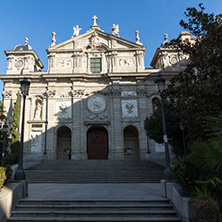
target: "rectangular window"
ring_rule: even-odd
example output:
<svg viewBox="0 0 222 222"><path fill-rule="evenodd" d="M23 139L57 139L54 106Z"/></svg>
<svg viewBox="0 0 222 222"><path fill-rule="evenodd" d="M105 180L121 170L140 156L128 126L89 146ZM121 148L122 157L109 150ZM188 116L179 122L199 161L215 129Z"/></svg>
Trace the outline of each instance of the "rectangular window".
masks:
<svg viewBox="0 0 222 222"><path fill-rule="evenodd" d="M94 73L100 73L102 70L101 62L101 58L91 58L90 62L91 64L91 72Z"/></svg>

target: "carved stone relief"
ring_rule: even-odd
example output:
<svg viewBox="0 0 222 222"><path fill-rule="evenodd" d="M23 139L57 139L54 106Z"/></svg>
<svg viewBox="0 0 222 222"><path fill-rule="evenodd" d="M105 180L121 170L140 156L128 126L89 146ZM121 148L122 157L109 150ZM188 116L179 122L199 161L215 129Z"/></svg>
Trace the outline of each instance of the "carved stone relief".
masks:
<svg viewBox="0 0 222 222"><path fill-rule="evenodd" d="M80 90L72 90L72 96L75 97L83 97L85 94L85 90L84 90L78 89Z"/></svg>
<svg viewBox="0 0 222 222"><path fill-rule="evenodd" d="M7 99L12 97L12 91L11 90L9 91L3 91L2 93L3 97Z"/></svg>
<svg viewBox="0 0 222 222"><path fill-rule="evenodd" d="M122 100L122 115L123 119L125 117L138 117L138 111L137 104L137 100Z"/></svg>
<svg viewBox="0 0 222 222"><path fill-rule="evenodd" d="M67 118L71 118L71 101L64 101L60 102L56 102L56 110L57 116L58 118L62 118L66 119Z"/></svg>
<svg viewBox="0 0 222 222"><path fill-rule="evenodd" d="M31 153L41 153L41 145L42 139L41 132L32 132L31 135L31 140L32 138L31 143Z"/></svg>
<svg viewBox="0 0 222 222"><path fill-rule="evenodd" d="M88 119L93 120L98 119L99 120L103 120L107 118L108 116L106 112L104 112L97 114L89 112L87 116Z"/></svg>
<svg viewBox="0 0 222 222"><path fill-rule="evenodd" d="M20 69L24 66L24 62L23 59L17 59L15 63L15 67L19 70Z"/></svg>
<svg viewBox="0 0 222 222"><path fill-rule="evenodd" d="M133 64L133 59L119 59L119 65L122 66L132 66Z"/></svg>
<svg viewBox="0 0 222 222"><path fill-rule="evenodd" d="M14 56L8 56L7 58L8 62L8 66L7 69L10 70L12 69L13 64Z"/></svg>
<svg viewBox="0 0 222 222"><path fill-rule="evenodd" d="M56 93L56 98L71 98L71 92L66 92L64 93Z"/></svg>
<svg viewBox="0 0 222 222"><path fill-rule="evenodd" d="M121 94L122 97L136 97L137 96L137 92L135 91L122 91Z"/></svg>
<svg viewBox="0 0 222 222"><path fill-rule="evenodd" d="M56 66L59 68L69 67L67 68L72 67L72 59L56 59Z"/></svg>
<svg viewBox="0 0 222 222"><path fill-rule="evenodd" d="M100 39L98 38L98 34L95 32L94 32L90 40L91 42L91 46L94 47L99 47L100 45Z"/></svg>
<svg viewBox="0 0 222 222"><path fill-rule="evenodd" d="M100 113L104 111L106 107L106 101L102 95L94 95L88 98L87 106L89 110L93 113Z"/></svg>
<svg viewBox="0 0 222 222"><path fill-rule="evenodd" d="M147 96L148 95L148 91L145 87L145 89L137 89L137 95L140 96Z"/></svg>
<svg viewBox="0 0 222 222"><path fill-rule="evenodd" d="M121 96L121 89L115 89L112 88L108 89L107 95L108 93L108 95L116 97Z"/></svg>
<svg viewBox="0 0 222 222"><path fill-rule="evenodd" d="M48 90L47 94L48 92L48 97L50 98L54 98L56 95L56 90Z"/></svg>
<svg viewBox="0 0 222 222"><path fill-rule="evenodd" d="M171 55L169 59L170 63L170 64L174 65L175 64L178 62L178 59L176 55L172 55L172 57Z"/></svg>

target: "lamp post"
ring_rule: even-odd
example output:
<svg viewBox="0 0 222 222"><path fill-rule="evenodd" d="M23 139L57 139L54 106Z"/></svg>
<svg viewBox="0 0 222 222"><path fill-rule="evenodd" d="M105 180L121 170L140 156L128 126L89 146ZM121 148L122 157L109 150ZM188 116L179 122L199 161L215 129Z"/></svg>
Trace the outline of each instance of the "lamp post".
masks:
<svg viewBox="0 0 222 222"><path fill-rule="evenodd" d="M5 123L3 126L3 130L2 128L3 134L3 143L2 154L1 167L5 166L4 165L4 161L5 149L5 141L7 133L8 126L6 122Z"/></svg>
<svg viewBox="0 0 222 222"><path fill-rule="evenodd" d="M183 141L184 155L185 157L187 155L186 146L185 133L185 128L183 122L180 122L180 127L182 134Z"/></svg>
<svg viewBox="0 0 222 222"><path fill-rule="evenodd" d="M28 95L30 83L25 77L22 81L20 81L21 88L21 92L23 96L23 107L22 118L21 135L20 150L19 157L19 161L17 171L15 172L14 179L17 180L25 180L25 173L23 169L23 154L24 136L24 125L25 111L25 107L26 95Z"/></svg>
<svg viewBox="0 0 222 222"><path fill-rule="evenodd" d="M48 119L48 92L46 92L46 114L45 119L46 117L45 126L45 137L44 152L43 151L44 160L48 159L47 158L47 133Z"/></svg>
<svg viewBox="0 0 222 222"><path fill-rule="evenodd" d="M169 150L168 139L166 129L166 125L165 116L164 107L163 96L163 92L165 89L165 79L158 76L156 80L155 79L155 84L156 84L158 88L158 92L160 93L161 101L162 118L163 124L163 137L165 148L165 153L166 165L164 173L167 178L169 178L171 173L170 170L170 163Z"/></svg>

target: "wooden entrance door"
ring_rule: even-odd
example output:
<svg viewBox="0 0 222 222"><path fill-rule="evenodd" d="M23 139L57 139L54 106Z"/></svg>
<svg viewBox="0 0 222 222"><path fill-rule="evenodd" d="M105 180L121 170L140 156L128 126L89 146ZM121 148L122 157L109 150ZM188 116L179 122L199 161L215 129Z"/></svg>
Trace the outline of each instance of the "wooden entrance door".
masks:
<svg viewBox="0 0 222 222"><path fill-rule="evenodd" d="M108 159L108 135L106 129L102 127L93 127L88 130L87 137L88 156L88 159Z"/></svg>

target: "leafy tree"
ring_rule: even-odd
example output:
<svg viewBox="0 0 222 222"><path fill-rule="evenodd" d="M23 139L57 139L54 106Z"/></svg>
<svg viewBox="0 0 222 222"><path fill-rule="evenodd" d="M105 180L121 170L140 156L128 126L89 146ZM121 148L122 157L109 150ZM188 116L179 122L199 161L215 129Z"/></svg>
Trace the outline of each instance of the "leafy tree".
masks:
<svg viewBox="0 0 222 222"><path fill-rule="evenodd" d="M0 119L3 124L4 120L6 117L4 114L4 107L2 101L0 101ZM2 153L3 141L3 133L4 132L0 131L0 155Z"/></svg>
<svg viewBox="0 0 222 222"><path fill-rule="evenodd" d="M185 15L188 21L181 20L180 25L187 30L191 32L192 35L197 36L195 44L192 44L188 42L181 42L178 40L174 40L172 44L177 44L182 51L190 56L186 70L173 78L172 78L169 86L165 93L167 97L166 106L166 110L172 113L184 122L189 131L190 140L194 141L196 138L200 137L205 138L206 134L204 130L204 119L208 116L216 116L222 109L222 91L221 87L222 83L222 34L222 26L221 15L217 15L205 13L205 9L202 4L199 4L199 11L195 8L187 8Z"/></svg>
<svg viewBox="0 0 222 222"><path fill-rule="evenodd" d="M179 122L174 115L167 113L165 113L166 125L167 131L167 135L169 140L169 144L171 144L173 148L172 150L175 154L180 156L184 155L183 144L182 138L182 134L179 126ZM147 136L152 139L156 142L159 143L163 143L163 129L162 116L161 109L159 108L154 111L154 112L151 116L146 118L144 122L144 128L146 131Z"/></svg>
<svg viewBox="0 0 222 222"><path fill-rule="evenodd" d="M8 156L7 160L12 163L17 162L18 162L19 155L20 143L20 134L19 130L20 120L20 94L18 91L17 98L16 103L15 103L13 115L12 119L11 132L11 155Z"/></svg>

